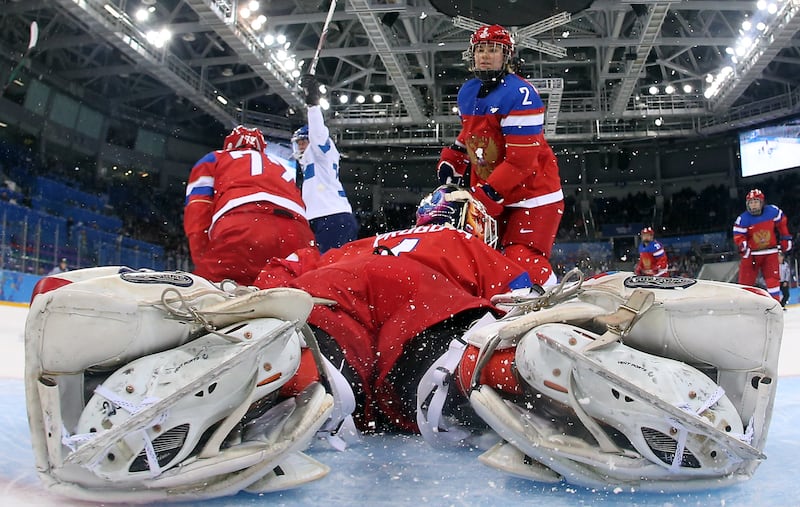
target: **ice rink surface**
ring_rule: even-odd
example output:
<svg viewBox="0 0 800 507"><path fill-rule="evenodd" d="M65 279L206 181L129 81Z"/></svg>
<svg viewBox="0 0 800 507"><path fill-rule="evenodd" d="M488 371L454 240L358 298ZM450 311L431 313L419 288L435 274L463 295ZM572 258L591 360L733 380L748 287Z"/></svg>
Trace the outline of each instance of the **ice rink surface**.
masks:
<svg viewBox="0 0 800 507"><path fill-rule="evenodd" d="M202 502L204 506L243 506L250 505L326 507L363 505L400 506L494 506L545 505L549 507L596 506L622 506L785 507L800 506L800 498L794 490L796 473L800 468L800 438L796 430L800 415L800 305L794 305L786 312L780 361L778 391L765 452L767 460L759 466L751 480L724 488L685 493L644 493L633 491L592 490L565 484L544 484L508 477L477 462L478 452L466 450L446 451L432 449L419 438L393 435L369 436L342 453L316 442L306 453L331 467L331 472L323 479L291 491L261 495L240 494L236 496ZM43 488L34 469L24 401L23 374L23 333L27 306L0 304L0 475L0 499L3 505L48 506L77 506L93 504L68 500L51 494Z"/></svg>

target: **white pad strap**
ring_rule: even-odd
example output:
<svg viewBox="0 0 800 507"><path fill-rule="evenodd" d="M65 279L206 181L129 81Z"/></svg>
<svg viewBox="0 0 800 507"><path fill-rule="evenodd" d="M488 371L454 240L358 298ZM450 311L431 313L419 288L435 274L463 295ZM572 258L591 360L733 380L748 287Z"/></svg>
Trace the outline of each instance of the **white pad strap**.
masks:
<svg viewBox="0 0 800 507"><path fill-rule="evenodd" d="M360 434L354 422L352 415L356 408L355 396L349 383L341 372L326 357L321 356L334 401L333 411L329 420L318 430L318 435L325 437L331 446L337 450L342 451L350 444L360 440Z"/></svg>
<svg viewBox="0 0 800 507"><path fill-rule="evenodd" d="M106 399L114 405L128 412L133 415L160 401L158 398L152 397L146 398L139 404L134 404L121 398L113 391L99 384L94 392ZM147 433L145 428L151 427L165 421L167 417L167 413L163 412L149 423L137 431L144 442L146 456L151 477L156 477L162 473L151 439ZM91 440L87 439L85 435L76 435L69 438L81 441ZM97 432L90 435L96 436Z"/></svg>
<svg viewBox="0 0 800 507"><path fill-rule="evenodd" d="M442 416L443 409L449 395L449 385L467 346L477 331L498 321L491 313L487 312L470 327L461 339L455 339L451 341L448 349L426 372L421 379L417 389L417 425L424 439L431 445L448 446L455 444L469 437L471 432L459 429L454 425L447 425ZM428 399L428 406L423 406Z"/></svg>
<svg viewBox="0 0 800 507"><path fill-rule="evenodd" d="M676 449L670 469L677 471L681 466L683 454L688 436L688 431L686 427L673 420L669 421L679 430L676 441L677 442ZM724 388L718 387L698 409L693 409L687 404L678 405L678 408L694 415L698 416L718 402L725 394Z"/></svg>
<svg viewBox="0 0 800 507"><path fill-rule="evenodd" d="M452 340L448 349L426 372L423 376L418 387L417 400L417 424L422 435L427 442L432 445L451 445L460 441L469 436L469 432L447 425L442 416L443 409L448 397L449 387L453 374L458 366L466 348L466 343L458 339ZM422 406L423 402L430 398L426 409Z"/></svg>

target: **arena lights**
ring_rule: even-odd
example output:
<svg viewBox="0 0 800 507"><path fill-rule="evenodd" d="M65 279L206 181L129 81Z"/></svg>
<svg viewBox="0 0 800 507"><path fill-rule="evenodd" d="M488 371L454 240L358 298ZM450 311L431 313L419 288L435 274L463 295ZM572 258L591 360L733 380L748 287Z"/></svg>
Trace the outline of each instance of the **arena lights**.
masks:
<svg viewBox="0 0 800 507"><path fill-rule="evenodd" d="M171 38L172 34L167 28L163 28L160 30L152 30L148 31L145 35L146 39L150 44L159 49L164 47Z"/></svg>
<svg viewBox="0 0 800 507"><path fill-rule="evenodd" d="M704 92L704 98L710 99L718 95L724 86L737 79L736 72L736 67L756 57L770 45L770 34L781 22L783 10L794 0L757 0L756 5L756 10L753 14L743 21L739 30L739 37L734 45L726 48L725 52L730 59L730 64L723 67L715 74L709 74L706 79L708 85Z"/></svg>
<svg viewBox="0 0 800 507"><path fill-rule="evenodd" d="M258 13L261 5L259 1L252 0L248 2L241 2L238 12L238 18L235 23L247 29L253 36L258 45L269 51L272 61L268 68L281 70L290 86L292 81L299 78L302 61L298 62L295 56L289 53L291 42L287 40L285 34L261 33L265 29L268 19L266 15Z"/></svg>
<svg viewBox="0 0 800 507"><path fill-rule="evenodd" d="M135 12L134 17L138 22L144 22L148 20L151 14L155 12L155 6L150 6L146 8L140 8Z"/></svg>

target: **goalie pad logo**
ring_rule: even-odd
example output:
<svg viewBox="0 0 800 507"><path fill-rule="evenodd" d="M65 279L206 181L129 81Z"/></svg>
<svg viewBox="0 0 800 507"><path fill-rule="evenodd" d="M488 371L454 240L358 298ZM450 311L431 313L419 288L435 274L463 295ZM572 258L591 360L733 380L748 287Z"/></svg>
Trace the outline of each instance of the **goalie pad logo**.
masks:
<svg viewBox="0 0 800 507"><path fill-rule="evenodd" d="M166 284L184 288L192 286L194 282L191 276L185 273L145 272L129 272L120 274L122 280L130 283L143 284Z"/></svg>
<svg viewBox="0 0 800 507"><path fill-rule="evenodd" d="M667 277L645 276L638 275L629 277L624 280L624 286L627 288L665 289L673 290L674 289L685 289L697 283L697 280L678 277Z"/></svg>

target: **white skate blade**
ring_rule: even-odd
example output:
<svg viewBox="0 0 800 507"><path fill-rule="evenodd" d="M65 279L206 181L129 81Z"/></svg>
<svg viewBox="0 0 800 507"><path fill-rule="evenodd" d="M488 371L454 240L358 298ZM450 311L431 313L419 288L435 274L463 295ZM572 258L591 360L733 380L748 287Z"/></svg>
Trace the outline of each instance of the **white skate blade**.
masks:
<svg viewBox="0 0 800 507"><path fill-rule="evenodd" d="M254 494L275 492L294 488L325 477L330 471L330 467L301 452L293 452L281 461L266 475L246 488L245 491Z"/></svg>
<svg viewBox="0 0 800 507"><path fill-rule="evenodd" d="M64 463L85 466L93 462L97 456L110 446L131 432L140 429L151 422L155 418L183 398L201 389L204 385L257 354L276 340L295 330L292 322L284 322L275 329L261 339L241 343L241 348L225 360L201 376L193 380L158 402L138 412L122 423L107 431L99 433L93 438L65 457Z"/></svg>
<svg viewBox="0 0 800 507"><path fill-rule="evenodd" d="M478 389L473 390L470 396L470 403L483 420L488 424L504 439L537 461L550 463L554 461L580 461L590 463L600 460L599 455L606 456L601 460L611 460L613 456L625 458L638 457L638 454L619 454L603 453L597 448L586 443L586 441L565 435L561 430L552 426L549 421L505 401L489 386L483 385Z"/></svg>
<svg viewBox="0 0 800 507"><path fill-rule="evenodd" d="M588 356L567 347L556 340L542 333L536 333L537 338L545 345L566 356L576 364L599 376L662 411L671 418L693 431L706 436L728 448L742 459L753 460L763 460L767 457L760 451L747 443L719 430L701 418L682 410L624 378L611 371Z"/></svg>
<svg viewBox="0 0 800 507"><path fill-rule="evenodd" d="M553 483L559 483L562 479L561 475L551 469L527 456L516 447L506 442L499 442L478 457L478 460L485 465L517 477L538 482Z"/></svg>
<svg viewBox="0 0 800 507"><path fill-rule="evenodd" d="M624 469L630 468L630 462L641 461L627 456L604 453L582 441L565 435L552 428L548 431L544 426L548 423L537 419L536 415L513 409L489 386L483 385L470 393L470 404L484 421L512 446L519 448L521 452L539 463L547 463L547 467L568 480L582 485L603 487L608 484L608 479L600 476L592 469L599 464Z"/></svg>

